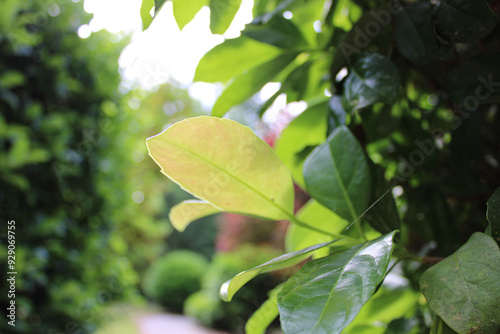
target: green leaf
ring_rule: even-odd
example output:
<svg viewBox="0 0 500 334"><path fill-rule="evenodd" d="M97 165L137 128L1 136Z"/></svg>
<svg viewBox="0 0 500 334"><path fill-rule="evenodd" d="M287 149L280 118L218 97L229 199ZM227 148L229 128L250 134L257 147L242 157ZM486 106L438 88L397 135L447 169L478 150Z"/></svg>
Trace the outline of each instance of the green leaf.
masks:
<svg viewBox="0 0 500 334"><path fill-rule="evenodd" d="M279 314L278 310L277 301L277 295L284 284L280 284L269 292L269 299L264 302L252 315L246 323L245 328L245 334L265 334L267 328Z"/></svg>
<svg viewBox="0 0 500 334"><path fill-rule="evenodd" d="M394 230L400 229L400 219L394 198L391 192L392 188L387 183L381 170L379 170L377 166L370 161L369 164L372 182L369 203L376 203L364 216L365 220L375 229L381 233L384 234Z"/></svg>
<svg viewBox="0 0 500 334"><path fill-rule="evenodd" d="M500 275L500 250L494 239L483 233L473 233L469 241L453 254L430 268L421 276L420 287L431 308L441 318L455 331L459 333L497 333L500 329L500 286L498 282Z"/></svg>
<svg viewBox="0 0 500 334"><path fill-rule="evenodd" d="M327 121L326 116L328 112L326 103L321 103L311 106L291 122L282 132L275 144L275 149L277 154L289 169L296 183L303 188L305 188L305 183L302 171L305 160L313 148L325 141L327 128Z"/></svg>
<svg viewBox="0 0 500 334"><path fill-rule="evenodd" d="M432 324L429 334L452 334L457 333L451 329L441 318L437 317L436 317Z"/></svg>
<svg viewBox="0 0 500 334"><path fill-rule="evenodd" d="M173 125L160 134L147 140L149 154L162 169L162 173L181 186L184 190L224 211L245 214L275 220L288 219L293 213L293 205L294 197L292 180L287 169L269 145L255 135L251 129L231 120L204 116L186 119Z"/></svg>
<svg viewBox="0 0 500 334"><path fill-rule="evenodd" d="M430 3L421 2L412 4L404 8L396 17L396 30L395 28L397 46L403 56L417 64L423 64L435 59L439 51L434 34L432 22L432 7Z"/></svg>
<svg viewBox="0 0 500 334"><path fill-rule="evenodd" d="M346 125L346 116L347 114L342 105L340 96L335 95L331 97L329 104L329 109L331 113L329 114L330 118L330 120L329 124L331 129L333 130L340 126L345 125Z"/></svg>
<svg viewBox="0 0 500 334"><path fill-rule="evenodd" d="M355 221L367 207L370 191L370 173L364 153L359 143L346 126L340 126L331 134L325 143L315 149L307 159L304 165L304 177L308 193L320 203L332 210L341 217L349 221Z"/></svg>
<svg viewBox="0 0 500 334"><path fill-rule="evenodd" d="M396 231L368 242L358 245L340 253L306 263L303 268L287 281L278 295L278 304L282 326L284 333L340 333L355 317L361 308L371 297L379 284L385 276L393 248L393 237Z"/></svg>
<svg viewBox="0 0 500 334"><path fill-rule="evenodd" d="M268 44L258 42L245 36L234 39L230 39L216 46L212 49L200 60L195 73L194 81L215 82L225 82L260 64L264 63L278 56L281 52L281 50Z"/></svg>
<svg viewBox="0 0 500 334"><path fill-rule="evenodd" d="M287 53L279 56L274 59L247 71L234 79L234 81L224 90L215 103L213 108L212 115L221 117L232 107L245 101L256 93L267 83L273 80L273 78L288 66L296 57L298 53Z"/></svg>
<svg viewBox="0 0 500 334"><path fill-rule="evenodd" d="M152 9L155 4L154 0L143 0L141 5L140 12L142 23L142 29L145 30L149 27L153 20L153 18L150 13Z"/></svg>
<svg viewBox="0 0 500 334"><path fill-rule="evenodd" d="M487 213L486 213L490 228L491 234L495 241L500 244L500 188L498 188L492 196L488 199L487 206Z"/></svg>
<svg viewBox="0 0 500 334"><path fill-rule="evenodd" d="M299 49L307 45L307 43L302 34L295 24L289 20L285 19L282 15L275 15L270 20L265 23L255 23L247 25L241 33L260 42L270 44L279 47L289 49Z"/></svg>
<svg viewBox="0 0 500 334"><path fill-rule="evenodd" d="M261 273L264 273L289 267L299 263L309 257L311 253L319 249L330 245L336 241L332 241L312 246L295 252L285 254L275 258L265 263L240 273L230 280L229 280L223 284L220 290L220 296L225 301L230 301L236 292L249 281Z"/></svg>
<svg viewBox="0 0 500 334"><path fill-rule="evenodd" d="M330 210L326 208L311 198L296 215L297 219L307 224L332 233L340 233L348 226L348 222L344 220ZM332 237L300 226L292 223L288 228L285 238L285 248L287 252L296 251L323 242L331 241ZM326 249L321 249L316 254L320 257L328 254Z"/></svg>
<svg viewBox="0 0 500 334"><path fill-rule="evenodd" d="M173 0L173 13L178 26L181 31L195 16L203 6L208 5L208 0Z"/></svg>
<svg viewBox="0 0 500 334"><path fill-rule="evenodd" d="M184 231L187 226L192 222L198 219L221 212L221 211L209 203L203 201L193 200L187 200L176 205L170 210L169 215L169 219L173 227L180 232Z"/></svg>
<svg viewBox="0 0 500 334"><path fill-rule="evenodd" d="M396 66L387 58L381 55L374 53L361 53L354 61L349 70L349 74L344 84L344 90L343 105L346 110L353 111L367 106L377 102L392 104L398 99L399 91L401 84L401 76Z"/></svg>
<svg viewBox="0 0 500 334"><path fill-rule="evenodd" d="M473 108L475 103L483 103L500 102L500 64L498 61L500 53L495 53L477 56L462 62L449 73L448 80L449 88L451 97L458 103L464 103L466 110Z"/></svg>
<svg viewBox="0 0 500 334"><path fill-rule="evenodd" d="M163 5L164 5L167 0L154 0L154 5L155 9L154 16L155 14L155 18L156 16L161 9Z"/></svg>
<svg viewBox="0 0 500 334"><path fill-rule="evenodd" d="M439 3L435 15L435 22L438 33L445 38L453 42L463 43L472 42L488 35L493 29L498 22L498 18L490 9L486 1L482 0L471 1L465 0L447 0Z"/></svg>
<svg viewBox="0 0 500 334"><path fill-rule="evenodd" d="M224 34L231 24L236 14L240 7L242 0L209 0L210 12L210 28L213 34Z"/></svg>

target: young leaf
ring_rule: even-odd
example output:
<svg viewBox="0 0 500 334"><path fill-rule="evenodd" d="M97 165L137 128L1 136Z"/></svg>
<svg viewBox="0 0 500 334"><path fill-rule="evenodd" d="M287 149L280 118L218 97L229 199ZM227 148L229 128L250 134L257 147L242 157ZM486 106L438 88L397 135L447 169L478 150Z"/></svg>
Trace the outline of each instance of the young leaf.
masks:
<svg viewBox="0 0 500 334"><path fill-rule="evenodd" d="M344 91L343 105L346 110L356 110L378 102L391 104L396 102L401 84L401 76L396 66L387 58L379 54L373 53L361 53L354 61L352 65L349 69L349 74L344 84L345 93Z"/></svg>
<svg viewBox="0 0 500 334"><path fill-rule="evenodd" d="M173 13L178 26L180 30L192 20L198 12L203 6L208 5L208 1L204 0L173 0Z"/></svg>
<svg viewBox="0 0 500 334"><path fill-rule="evenodd" d="M292 62L296 57L298 53L287 53L281 55L270 61L251 69L239 76L235 78L233 82L224 90L215 103L212 113L215 116L222 116L233 106L243 102L259 91L265 84L269 82Z"/></svg>
<svg viewBox="0 0 500 334"><path fill-rule="evenodd" d="M154 0L142 0L141 9L140 7L140 12L142 23L142 29L145 30L149 27L153 20L153 18L150 13L152 9L154 6Z"/></svg>
<svg viewBox="0 0 500 334"><path fill-rule="evenodd" d="M305 188L305 183L302 171L304 162L307 156L314 147L325 141L327 128L327 120L326 118L328 111L326 103L321 103L311 106L291 122L282 132L275 145L275 149L277 154L289 169L296 183L303 188Z"/></svg>
<svg viewBox="0 0 500 334"><path fill-rule="evenodd" d="M241 4L242 0L209 0L210 12L210 30L215 34L224 34L231 24Z"/></svg>
<svg viewBox="0 0 500 334"><path fill-rule="evenodd" d="M431 308L441 318L455 331L459 333L497 333L500 329L500 286L498 282L500 275L500 250L494 239L483 233L476 232L458 251L427 270L420 278L420 287Z"/></svg>
<svg viewBox="0 0 500 334"><path fill-rule="evenodd" d="M263 264L242 272L237 275L223 284L220 290L220 296L225 301L230 301L236 292L245 284L259 274L289 267L294 265L306 259L313 252L319 249L330 245L336 241L332 241L312 246L295 252L285 254L271 260Z"/></svg>
<svg viewBox="0 0 500 334"><path fill-rule="evenodd" d="M279 48L263 43L254 40L245 36L241 36L237 38L227 40L216 46L204 55L197 66L195 74L194 81L215 82L225 82L260 64L262 64L276 57L282 52Z"/></svg>
<svg viewBox="0 0 500 334"><path fill-rule="evenodd" d="M359 217L367 207L370 191L370 173L366 159L360 145L346 126L340 126L333 132L325 143L315 149L307 159L304 165L304 177L307 189L310 195L320 203L332 210L341 217L349 221L353 221Z"/></svg>
<svg viewBox="0 0 500 334"><path fill-rule="evenodd" d="M245 214L275 220L287 219L293 214L293 185L289 172L270 146L254 134L251 129L231 120L203 116L183 120L173 125L160 134L147 140L149 154L162 169L163 173L191 194L209 203L218 209L230 212Z"/></svg>
<svg viewBox="0 0 500 334"><path fill-rule="evenodd" d="M169 215L169 219L173 227L180 232L184 231L187 226L192 222L198 219L221 212L221 211L209 203L203 201L193 200L187 200L176 205L170 210Z"/></svg>
<svg viewBox="0 0 500 334"><path fill-rule="evenodd" d="M245 334L265 334L267 328L279 314L278 310L277 301L277 295L284 284L280 284L269 292L269 299L264 302L252 315L247 322L245 326Z"/></svg>
<svg viewBox="0 0 500 334"><path fill-rule="evenodd" d="M374 240L358 245L340 253L306 263L303 268L287 281L278 295L278 304L282 326L284 333L322 333L329 334L340 333L355 317L361 308L370 298L385 275L393 248L393 237L396 231Z"/></svg>
<svg viewBox="0 0 500 334"><path fill-rule="evenodd" d="M301 209L296 215L299 220L307 224L332 233L340 233L348 226L348 222L344 220L330 210L326 208L313 199L310 199ZM292 223L288 228L285 238L285 247L287 252L296 251L323 242L331 241L332 237L300 226ZM328 254L326 249L320 249L317 253L324 256Z"/></svg>
<svg viewBox="0 0 500 334"><path fill-rule="evenodd" d="M487 203L487 220L488 218L491 234L495 241L500 244L500 187L495 192L489 199Z"/></svg>

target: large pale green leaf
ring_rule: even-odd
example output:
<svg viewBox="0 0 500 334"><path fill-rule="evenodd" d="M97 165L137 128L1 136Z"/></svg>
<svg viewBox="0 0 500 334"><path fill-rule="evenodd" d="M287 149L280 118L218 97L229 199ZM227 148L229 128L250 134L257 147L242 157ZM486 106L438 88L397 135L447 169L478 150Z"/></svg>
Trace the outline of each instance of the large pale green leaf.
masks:
<svg viewBox="0 0 500 334"><path fill-rule="evenodd" d="M433 29L432 20L432 8L430 3L422 2L418 2L410 5L404 8L396 17L396 39L397 45L402 55L413 62L419 64L428 62L436 58L439 52Z"/></svg>
<svg viewBox="0 0 500 334"><path fill-rule="evenodd" d="M381 170L379 170L377 166L370 161L369 164L371 175L371 191L369 203L376 203L366 214L364 217L367 222L376 230L383 234L388 233L394 230L400 229L400 219L394 198L391 191L392 190L387 183Z"/></svg>
<svg viewBox="0 0 500 334"><path fill-rule="evenodd" d="M299 30L294 23L286 19L281 15L275 15L268 21L264 23L255 23L247 25L242 32L242 34L261 42L270 44L279 47L289 49L298 49L307 45L307 43Z"/></svg>
<svg viewBox="0 0 500 334"><path fill-rule="evenodd" d="M261 273L264 273L292 266L306 259L310 256L312 252L324 247L329 246L335 241L315 245L298 251L285 254L269 261L263 264L242 272L237 275L223 284L220 290L220 295L223 300L230 301L236 292L246 283Z"/></svg>
<svg viewBox="0 0 500 334"><path fill-rule="evenodd" d="M370 194L370 173L365 156L359 143L346 126L340 126L331 134L326 142L315 149L307 159L304 165L304 177L307 189L310 195L320 203L332 210L341 217L351 222L357 219L367 207Z"/></svg>
<svg viewBox="0 0 500 334"><path fill-rule="evenodd" d="M331 233L340 233L348 226L348 222L344 220L330 210L326 208L313 199L312 199L306 203L296 215L299 220L306 223L308 225L316 227L321 230L327 231ZM285 247L287 252L296 251L323 242L331 241L332 237L300 226L295 224L292 224L288 227L285 239ZM320 256L324 256L328 254L328 249L322 249L315 252Z"/></svg>
<svg viewBox="0 0 500 334"><path fill-rule="evenodd" d="M307 157L313 148L325 141L327 130L327 115L328 111L326 102L311 106L291 122L282 132L275 144L275 149L277 154L289 169L296 183L303 188L305 188L305 183L302 171L304 162Z"/></svg>
<svg viewBox="0 0 500 334"><path fill-rule="evenodd" d="M231 24L241 4L242 0L209 0L210 12L211 10L210 19L210 28L213 34L224 34Z"/></svg>
<svg viewBox="0 0 500 334"><path fill-rule="evenodd" d="M244 36L227 40L216 46L203 56L198 65L195 74L194 81L215 82L225 82L260 64L264 63L276 57L282 52L279 48L263 43L254 40Z"/></svg>
<svg viewBox="0 0 500 334"><path fill-rule="evenodd" d="M245 101L256 93L267 83L273 80L273 78L288 66L296 57L298 53L287 53L279 56L274 59L247 71L234 79L234 81L224 90L215 103L213 109L212 114L215 116L223 116L232 107Z"/></svg>
<svg viewBox="0 0 500 334"><path fill-rule="evenodd" d="M488 218L491 234L495 241L500 244L500 187L495 192L489 199L487 203L487 220Z"/></svg>
<svg viewBox="0 0 500 334"><path fill-rule="evenodd" d="M291 177L287 169L269 145L256 136L251 129L231 120L203 116L186 119L173 125L160 134L147 140L148 152L161 168L162 172L185 190L211 204L219 210L244 214L276 220L286 219L292 216L294 195Z"/></svg>
<svg viewBox="0 0 500 334"><path fill-rule="evenodd" d="M489 34L498 22L498 18L490 9L485 0L467 1L469 0L448 0L439 2L435 15L436 28L440 35L451 41L463 43L472 42Z"/></svg>
<svg viewBox="0 0 500 334"><path fill-rule="evenodd" d="M182 30L186 24L188 24L195 16L198 12L203 6L208 5L208 0L173 0L173 13L178 26Z"/></svg>
<svg viewBox="0 0 500 334"><path fill-rule="evenodd" d="M283 285L281 284L269 292L269 299L264 302L252 315L247 322L245 326L245 334L265 334L267 328L279 314L278 310L277 301L277 294L281 289Z"/></svg>
<svg viewBox="0 0 500 334"><path fill-rule="evenodd" d="M378 102L391 104L396 102L401 84L401 76L396 66L387 58L379 54L373 53L361 53L353 62L349 69L349 74L344 84L344 92L343 105L346 110L356 110Z"/></svg>
<svg viewBox="0 0 500 334"><path fill-rule="evenodd" d="M363 305L369 300L384 277L386 273L393 247L392 241L395 231L389 234L376 239L353 247L343 252L309 262L298 272L287 281L278 295L278 305L282 327L285 334L295 333L330 334L340 333L355 317Z"/></svg>
<svg viewBox="0 0 500 334"><path fill-rule="evenodd" d="M182 232L192 222L198 219L221 212L221 211L209 203L203 201L193 200L186 200L175 206L170 210L169 215L169 219L173 227L177 230Z"/></svg>
<svg viewBox="0 0 500 334"><path fill-rule="evenodd" d="M500 272L500 250L496 242L489 236L483 233L474 233L468 241L458 250L453 254L430 268L421 276L420 287L432 310L454 330L459 333L498 333L500 329L500 286L499 282Z"/></svg>

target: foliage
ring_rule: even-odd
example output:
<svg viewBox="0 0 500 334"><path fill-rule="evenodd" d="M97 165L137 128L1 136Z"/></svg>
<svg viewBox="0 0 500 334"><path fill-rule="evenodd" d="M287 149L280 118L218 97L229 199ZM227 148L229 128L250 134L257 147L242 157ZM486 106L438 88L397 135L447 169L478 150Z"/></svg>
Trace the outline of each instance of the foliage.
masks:
<svg viewBox="0 0 500 334"><path fill-rule="evenodd" d="M143 284L145 294L168 309L177 312L181 311L185 300L188 296L201 288L201 277L207 269L208 263L204 257L194 252L185 250L173 251L162 257L152 264L145 274Z"/></svg>
<svg viewBox="0 0 500 334"><path fill-rule="evenodd" d="M254 0L253 19L237 38L228 40L209 51L199 63L194 80L224 83L225 87L214 106L211 117L192 118L175 124L163 133L148 140L149 152L165 174L204 203L180 205L188 213L176 225L182 227L203 215L223 211L292 222L286 240L290 252L335 240L313 253L315 259L298 271L266 305L276 303L284 333L348 333L421 332L498 333L500 318L495 305L500 297L494 278L498 277L498 201L500 150L498 103L500 99L500 33L498 1L443 0L439 1L303 0ZM222 117L273 81L281 83L278 91L260 107L264 114L279 95L285 94L288 102L305 101L309 107L284 130L274 152L247 128ZM268 264L241 272L221 287L221 296L229 300L236 290ZM294 216L292 180L307 191L313 202ZM210 0L213 33L224 33L218 15L226 1ZM390 284L394 270L408 279L397 288ZM187 14L178 7L173 16L185 26ZM270 262L279 267L294 256L293 252ZM367 311L375 305L390 305L374 317ZM221 12L231 13L233 3Z"/></svg>
<svg viewBox="0 0 500 334"><path fill-rule="evenodd" d="M86 333L94 331L104 308L114 302L125 301L139 303L144 302L138 290L139 277L153 260L166 250L165 239L170 231L165 203L177 203L182 197L165 198L165 192L173 187L172 183L158 185L160 176L148 171L156 170L155 163L145 158L144 137L160 131L169 118L173 121L196 114L197 107L183 90L173 85L166 85L153 92L122 90L117 60L128 39L101 31L85 39L78 38L77 29L91 18L83 11L83 2L7 1L0 2L0 199L2 226L7 226L5 220L16 220L16 327L9 326L5 320L0 325L1 333L60 333L68 331ZM7 260L6 232L3 228L0 255ZM6 294L2 294L0 304L5 310L9 302ZM5 260L0 267L4 273L9 271ZM168 109L170 117L164 111L175 102L176 110ZM150 111L138 112L141 105ZM5 280L1 287L7 291Z"/></svg>
<svg viewBox="0 0 500 334"><path fill-rule="evenodd" d="M208 269L202 278L202 289L189 297L186 301L184 307L184 314L193 317L205 325L225 330L236 330L240 328L253 312L256 305L266 300L267 296L267 290L271 288L279 281L279 277L274 277L269 274L261 275L244 286L230 304L222 302L217 293L219 287L228 279L249 267L255 266L270 259L276 255L276 251L267 247L257 246L249 244L243 244L229 253L216 253L212 260Z"/></svg>

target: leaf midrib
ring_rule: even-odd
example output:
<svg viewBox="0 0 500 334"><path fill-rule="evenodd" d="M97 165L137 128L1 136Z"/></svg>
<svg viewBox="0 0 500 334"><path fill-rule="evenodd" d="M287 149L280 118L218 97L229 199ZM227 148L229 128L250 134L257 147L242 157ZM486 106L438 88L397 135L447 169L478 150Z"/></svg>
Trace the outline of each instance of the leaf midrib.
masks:
<svg viewBox="0 0 500 334"><path fill-rule="evenodd" d="M214 163L202 156L190 150L183 146L168 140L164 141L183 150L189 153L203 161L215 167L240 183L264 199L270 204L275 207L282 212L289 218L294 216L286 210L275 202L271 200L266 196L256 189L247 183L226 170L218 165ZM213 205L208 199L198 196L201 198Z"/></svg>

